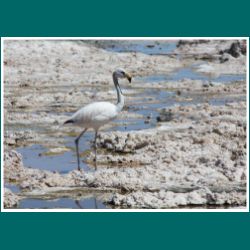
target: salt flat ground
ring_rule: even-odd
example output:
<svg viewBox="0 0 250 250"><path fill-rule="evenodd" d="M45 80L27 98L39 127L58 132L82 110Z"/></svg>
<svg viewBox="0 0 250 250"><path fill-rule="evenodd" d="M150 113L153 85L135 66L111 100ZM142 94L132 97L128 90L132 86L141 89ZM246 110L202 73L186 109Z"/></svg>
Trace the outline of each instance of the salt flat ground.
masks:
<svg viewBox="0 0 250 250"><path fill-rule="evenodd" d="M64 41L34 40L20 41L6 40L4 44L4 160L5 207L20 208L194 208L244 208L246 204L246 60L244 41L226 40L172 41ZM106 100L116 102L116 94L112 81L112 71L118 67L122 67L133 76L132 86L125 81L121 81L123 92L126 97L126 106L118 118L103 128L98 138L98 169L94 172L92 146L93 132L89 131L80 142L82 171L77 172L74 139L82 129L61 125L67 118L79 108L91 102Z"/></svg>

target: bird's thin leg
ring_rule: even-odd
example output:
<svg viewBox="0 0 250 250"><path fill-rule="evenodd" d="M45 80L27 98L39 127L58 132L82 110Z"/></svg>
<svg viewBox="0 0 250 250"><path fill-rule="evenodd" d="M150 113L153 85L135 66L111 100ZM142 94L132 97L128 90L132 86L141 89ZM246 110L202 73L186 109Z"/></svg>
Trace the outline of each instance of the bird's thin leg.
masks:
<svg viewBox="0 0 250 250"><path fill-rule="evenodd" d="M77 156L78 168L79 172L80 170L80 161L79 154L79 150L78 143L79 145L79 140L83 134L88 130L86 128L85 130L81 132L81 134L75 139L76 149Z"/></svg>
<svg viewBox="0 0 250 250"><path fill-rule="evenodd" d="M95 154L95 170L97 170L97 138L98 132L96 129L95 134L94 144Z"/></svg>

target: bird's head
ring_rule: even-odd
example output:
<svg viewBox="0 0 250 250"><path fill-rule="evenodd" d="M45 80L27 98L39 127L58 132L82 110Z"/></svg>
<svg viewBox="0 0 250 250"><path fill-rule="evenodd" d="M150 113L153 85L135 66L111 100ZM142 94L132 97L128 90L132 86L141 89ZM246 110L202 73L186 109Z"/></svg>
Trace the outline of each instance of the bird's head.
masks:
<svg viewBox="0 0 250 250"><path fill-rule="evenodd" d="M117 78L124 79L122 78L127 78L130 83L131 83L132 78L130 74L126 72L122 69L118 69L114 71L113 76Z"/></svg>

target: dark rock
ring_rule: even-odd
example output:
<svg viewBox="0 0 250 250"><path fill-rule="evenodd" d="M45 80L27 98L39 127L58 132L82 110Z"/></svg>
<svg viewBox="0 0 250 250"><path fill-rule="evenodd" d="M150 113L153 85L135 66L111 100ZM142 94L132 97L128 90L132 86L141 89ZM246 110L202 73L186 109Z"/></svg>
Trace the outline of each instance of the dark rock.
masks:
<svg viewBox="0 0 250 250"><path fill-rule="evenodd" d="M223 54L219 59L220 63L223 63L229 61L229 58L224 56Z"/></svg>
<svg viewBox="0 0 250 250"><path fill-rule="evenodd" d="M179 97L181 95L181 91L179 90L178 89L176 93Z"/></svg>
<svg viewBox="0 0 250 250"><path fill-rule="evenodd" d="M205 157L201 157L198 159L199 163L203 164L202 163L204 164L209 162L209 159Z"/></svg>
<svg viewBox="0 0 250 250"><path fill-rule="evenodd" d="M168 110L164 109L160 111L160 115L156 117L158 123L159 122L167 122L173 120L173 114L171 109Z"/></svg>
<svg viewBox="0 0 250 250"><path fill-rule="evenodd" d="M213 132L221 136L223 134L221 130L218 128L214 128L212 132Z"/></svg>
<svg viewBox="0 0 250 250"><path fill-rule="evenodd" d="M244 41L236 41L231 44L230 48L219 52L219 54L224 55L225 53L229 54L234 57L237 58L242 54L242 55L246 55L246 45ZM230 60L226 57L221 56L220 61L221 63Z"/></svg>
<svg viewBox="0 0 250 250"><path fill-rule="evenodd" d="M177 48L188 45L189 46L200 44L204 43L208 43L210 41L208 40L203 39L201 40L179 40L176 46Z"/></svg>
<svg viewBox="0 0 250 250"><path fill-rule="evenodd" d="M240 56L241 52L240 44L238 40L237 42L232 43L230 49L226 51L226 52L236 58L238 58Z"/></svg>

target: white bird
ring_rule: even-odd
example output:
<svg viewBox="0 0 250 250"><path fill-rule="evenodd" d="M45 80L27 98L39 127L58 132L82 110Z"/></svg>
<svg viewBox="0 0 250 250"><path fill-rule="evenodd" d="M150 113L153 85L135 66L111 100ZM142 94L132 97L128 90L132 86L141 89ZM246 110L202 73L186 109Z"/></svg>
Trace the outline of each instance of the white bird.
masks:
<svg viewBox="0 0 250 250"><path fill-rule="evenodd" d="M117 103L116 105L112 103L108 102L96 102L89 104L82 108L77 111L71 118L64 122L64 124L70 123L77 126L83 127L84 129L80 134L75 140L76 149L78 166L78 170L80 170L79 147L78 149L79 140L87 130L91 128L94 129L95 133L94 145L95 151L95 167L96 169L97 157L97 146L96 141L99 128L109 122L116 118L119 113L124 107L124 97L117 79L122 78L127 78L130 83L131 81L131 76L122 69L118 69L113 72L113 80L117 93Z"/></svg>

